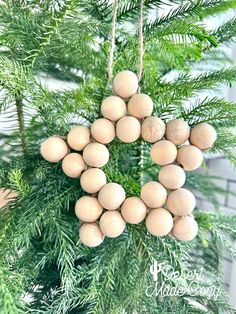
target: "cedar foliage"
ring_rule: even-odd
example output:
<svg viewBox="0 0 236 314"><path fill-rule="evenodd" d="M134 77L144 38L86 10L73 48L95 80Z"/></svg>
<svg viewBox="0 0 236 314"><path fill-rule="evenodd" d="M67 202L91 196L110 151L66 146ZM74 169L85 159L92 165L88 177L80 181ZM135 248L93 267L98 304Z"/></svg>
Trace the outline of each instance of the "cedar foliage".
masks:
<svg viewBox="0 0 236 314"><path fill-rule="evenodd" d="M224 215L220 210L217 195L226 192L214 183L216 178L209 175L206 166L203 173L189 173L186 186L205 194L215 207L215 212L205 212L198 208L195 213L200 229L198 238L190 243L182 243L171 237L157 238L147 234L143 225L128 225L124 234L116 239L107 239L99 248L89 249L80 244L78 238L78 221L74 213L75 201L83 194L78 180L73 180L63 175L60 164L51 164L43 160L39 153L39 143L48 136L55 134L65 135L72 126L81 123L88 125L100 116L99 109L102 99L111 93L111 87L107 82L107 63L112 6L108 0L66 0L62 1L46 0L6 0L0 2L0 107L1 117L0 186L17 190L19 198L0 211L0 312L5 314L24 313L70 314L77 313L109 314L128 313L192 313L236 313L227 303L221 276L221 252L225 248L235 257L233 242L236 237L236 217ZM222 48L235 41L236 19L232 19L212 30L206 29L204 19L236 8L236 1L213 0L179 1L144 0L145 22L144 28L145 44L144 73L140 88L154 99L155 107L154 113L167 121L174 117L182 117L192 126L202 121L210 122L217 129L218 139L211 153L223 153L235 168L236 160L233 150L236 144L236 137L230 129L236 125L236 104L218 97L200 98L201 93L208 90L216 90L223 84L230 85L236 80L236 70ZM104 169L109 180L122 184L128 195L139 195L141 183L155 178L159 168L150 161L148 144L141 141L131 144L122 144L116 140L108 146L112 157ZM216 300L199 294L180 297L147 297L145 293L146 287L153 283L149 268L154 259L172 266L177 271L183 272L187 268L204 268L204 274L208 280L197 284L202 287L216 283L222 292ZM137 71L137 39L134 28L137 22L139 11L139 0L121 0L119 4L114 73L122 69ZM73 90L57 91L48 89L39 78L45 76L77 84ZM168 4L168 13L149 19L150 10L160 9ZM170 81L167 76L173 72L178 74ZM165 274L160 272L159 285L165 278ZM172 280L168 283L175 287L176 282ZM130 24L131 32L127 28L126 21ZM192 104L186 108L187 101Z"/></svg>

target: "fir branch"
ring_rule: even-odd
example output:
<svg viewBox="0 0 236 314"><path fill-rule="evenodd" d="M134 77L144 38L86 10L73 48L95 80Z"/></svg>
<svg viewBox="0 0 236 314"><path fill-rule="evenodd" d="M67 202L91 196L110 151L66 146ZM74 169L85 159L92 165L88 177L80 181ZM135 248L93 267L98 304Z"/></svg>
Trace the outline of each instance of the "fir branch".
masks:
<svg viewBox="0 0 236 314"><path fill-rule="evenodd" d="M227 195L228 193L227 191L216 183L218 180L218 182L222 180L222 178L204 173L192 172L194 173L188 173L187 176L186 186L190 188L190 190L195 190L199 192L205 197L214 205L216 209L219 209L220 205L218 199L219 195Z"/></svg>
<svg viewBox="0 0 236 314"><path fill-rule="evenodd" d="M194 76L189 74L180 74L175 81L169 82L165 81L156 82L155 85L156 95L159 99L159 103L167 105L173 103L177 103L177 107L179 102L187 99L198 94L199 92L211 89L214 89L223 84L230 86L236 79L236 68L234 67L230 68L222 69L217 71L213 71Z"/></svg>
<svg viewBox="0 0 236 314"><path fill-rule="evenodd" d="M0 86L2 86L4 91L8 91L8 95L12 97L17 96L29 88L29 84L32 83L32 76L29 70L18 62L10 59L6 57L0 56Z"/></svg>
<svg viewBox="0 0 236 314"><path fill-rule="evenodd" d="M90 16L98 21L107 21L105 22L111 21L112 8L112 4L108 2L110 1L105 0L101 0L97 1L95 0L89 1L89 3L85 0L81 6L82 7L84 12L88 13Z"/></svg>
<svg viewBox="0 0 236 314"><path fill-rule="evenodd" d="M190 109L185 109L182 116L187 122L188 120L189 125L193 126L196 124L205 122L212 124L216 126L226 126L230 127L235 125L236 114L235 111L235 103L215 97L211 99L206 98L206 99L200 102L199 101L192 105Z"/></svg>
<svg viewBox="0 0 236 314"><path fill-rule="evenodd" d="M139 1L137 0L133 0L135 1L127 1L121 2L118 12L118 21L124 21L128 19L132 19L132 20L138 17L139 13ZM171 5L167 2L169 1L155 0L144 0L144 13L147 14L149 10L154 9L161 7L162 4ZM172 1L173 4L180 2L178 1Z"/></svg>
<svg viewBox="0 0 236 314"><path fill-rule="evenodd" d="M218 14L223 13L231 9L235 9L236 7L236 1L234 0L215 0L211 1L212 5L207 6L201 11L200 16L202 19L209 16L214 16Z"/></svg>
<svg viewBox="0 0 236 314"><path fill-rule="evenodd" d="M148 24L147 25L145 30L150 31L166 23L170 24L174 21L179 21L191 18L194 18L195 20L199 20L199 16L205 17L211 14L211 15L228 10L228 9L236 7L236 1L234 0L229 1L213 0L202 0L195 2L191 2L187 1L182 4L176 8L174 8L167 13Z"/></svg>
<svg viewBox="0 0 236 314"><path fill-rule="evenodd" d="M236 147L236 135L230 130L224 128L220 128L218 134L216 142L215 141L213 148L210 150L214 153L219 153L224 154L224 155L229 161L236 170L236 158L234 150L234 147Z"/></svg>
<svg viewBox="0 0 236 314"><path fill-rule="evenodd" d="M43 25L44 29L43 34L40 38L37 38L38 43L38 47L35 48L28 53L30 53L28 57L24 59L24 61L31 62L32 66L36 60L44 51L45 47L46 47L50 44L51 40L51 39L56 33L60 24L61 24L68 13L74 6L74 0L68 0L63 4L65 5L61 8L60 12L56 12L55 16L53 11L49 25Z"/></svg>
<svg viewBox="0 0 236 314"><path fill-rule="evenodd" d="M197 213L196 218L200 225L203 230L207 230L210 234L210 240L207 236L205 237L206 245L212 240L217 247L217 250L220 251L226 248L228 252L232 255L233 258L236 258L236 251L235 246L232 242L236 237L236 232L235 228L236 222L236 217L231 215L226 215L222 213L206 213L200 212L202 213Z"/></svg>
<svg viewBox="0 0 236 314"><path fill-rule="evenodd" d="M2 313L7 314L11 314L15 313L24 314L27 309L27 308L22 299L23 295L21 295L25 292L22 286L22 275L18 273L18 274L13 272L6 267L3 266L0 260L0 309Z"/></svg>
<svg viewBox="0 0 236 314"><path fill-rule="evenodd" d="M193 24L191 20L186 20L180 21L178 20L171 24L163 25L165 26L160 26L152 32L152 36L162 37L166 37L172 40L172 42L179 43L199 42L207 42L213 46L217 46L218 44L216 38L212 35L207 32L204 27L201 26L196 24Z"/></svg>
<svg viewBox="0 0 236 314"><path fill-rule="evenodd" d="M217 39L220 43L224 43L228 44L235 41L236 27L236 18L233 18L222 25L217 29L215 30L213 34Z"/></svg>

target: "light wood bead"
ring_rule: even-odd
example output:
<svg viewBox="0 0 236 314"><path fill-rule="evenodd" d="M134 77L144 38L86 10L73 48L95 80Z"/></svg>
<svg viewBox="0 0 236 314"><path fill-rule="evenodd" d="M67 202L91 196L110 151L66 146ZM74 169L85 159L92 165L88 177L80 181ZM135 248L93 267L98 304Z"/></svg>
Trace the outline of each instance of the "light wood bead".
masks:
<svg viewBox="0 0 236 314"><path fill-rule="evenodd" d="M101 143L103 144L107 144L111 142L115 137L115 127L111 121L107 119L103 118L101 118L96 120L95 120L91 126L91 133L93 137L96 141Z"/></svg>
<svg viewBox="0 0 236 314"><path fill-rule="evenodd" d="M177 162L182 166L185 171L192 171L198 169L201 165L203 161L203 155L200 149L195 146L191 145L184 145L178 149L177 158Z"/></svg>
<svg viewBox="0 0 236 314"><path fill-rule="evenodd" d="M110 237L108 238L113 238L117 237L123 233L125 229L126 225L124 220L121 215L118 211L107 211L101 216L100 221L100 227L105 236Z"/></svg>
<svg viewBox="0 0 236 314"><path fill-rule="evenodd" d="M174 190L177 189L181 188L184 184L186 179L186 176L184 170L180 167L176 165L167 165L160 169L159 176L159 181L165 188Z"/></svg>
<svg viewBox="0 0 236 314"><path fill-rule="evenodd" d="M176 119L169 121L166 126L166 131L165 135L166 139L170 141L176 145L181 145L185 143L188 139L190 135L190 128L187 123L183 120L179 119Z"/></svg>
<svg viewBox="0 0 236 314"><path fill-rule="evenodd" d="M174 225L172 230L172 234L179 240L184 241L190 241L194 239L197 236L198 232L198 225L194 218L191 216L185 216L181 217L176 217L178 218L174 220Z"/></svg>
<svg viewBox="0 0 236 314"><path fill-rule="evenodd" d="M188 191L187 189L181 188L179 189L171 192L168 197L167 200L167 204L168 210L174 214L175 215L181 216L186 215L192 212L194 209L196 205L196 201L195 197L192 192Z"/></svg>
<svg viewBox="0 0 236 314"><path fill-rule="evenodd" d="M129 143L134 142L140 137L141 131L141 126L139 121L135 118L130 116L128 116L121 118L117 123L116 128L116 132L117 136L122 142Z"/></svg>
<svg viewBox="0 0 236 314"><path fill-rule="evenodd" d="M131 224L138 224L143 221L146 216L147 210L147 208L143 201L138 197L128 197L123 203L121 207L121 213L125 221Z"/></svg>
<svg viewBox="0 0 236 314"><path fill-rule="evenodd" d="M156 208L160 207L166 202L167 196L167 192L165 188L158 182L154 181L150 181L143 186L141 190L141 198L146 205L150 208Z"/></svg>
<svg viewBox="0 0 236 314"><path fill-rule="evenodd" d="M170 233L171 230L173 226L173 219L169 211L163 208L155 208L157 209L152 209L146 219L146 227L149 232L153 235L158 236L164 236Z"/></svg>
<svg viewBox="0 0 236 314"><path fill-rule="evenodd" d="M79 233L80 241L85 245L89 247L96 247L100 245L103 241L104 240L104 236L100 229L99 225L95 222L91 223L83 223L81 227L80 228Z"/></svg>
<svg viewBox="0 0 236 314"><path fill-rule="evenodd" d="M61 138L57 136L52 136L42 142L40 149L41 154L44 159L50 162L55 163L60 161L69 153L69 149L68 146L65 141Z"/></svg>
<svg viewBox="0 0 236 314"><path fill-rule="evenodd" d="M78 151L82 151L85 147L87 145L90 143L90 129L85 126L81 125L71 129L69 133L68 132L67 141L68 143L71 148Z"/></svg>
<svg viewBox="0 0 236 314"><path fill-rule="evenodd" d="M14 200L18 197L18 193L16 191L9 189L1 188L0 191L0 208L7 207L7 206L10 202Z"/></svg>
<svg viewBox="0 0 236 314"><path fill-rule="evenodd" d="M114 77L113 84L113 89L116 95L117 95L124 99L129 98L137 92L138 88L138 79L136 75L136 74L131 71L127 70L124 70L120 72Z"/></svg>
<svg viewBox="0 0 236 314"><path fill-rule="evenodd" d="M97 198L90 196L82 196L76 203L75 210L76 216L81 220L85 222L93 222L95 221L101 216L102 212L102 208L100 204L97 199Z"/></svg>
<svg viewBox="0 0 236 314"><path fill-rule="evenodd" d="M149 117L145 118L142 124L141 131L141 135L144 140L148 142L153 143L159 141L164 137L165 131L165 124L160 118L156 117Z"/></svg>
<svg viewBox="0 0 236 314"><path fill-rule="evenodd" d="M123 202L125 199L126 194L125 191L122 186L116 183L109 183L105 185L104 185L101 190L100 190L98 195L98 199L103 208L110 210L114 210L120 207L120 206Z"/></svg>
<svg viewBox="0 0 236 314"><path fill-rule="evenodd" d="M171 142L167 140L162 140L156 143L151 147L150 154L152 161L157 164L162 166L167 165L174 162L177 156L177 149L175 145Z"/></svg>
<svg viewBox="0 0 236 314"><path fill-rule="evenodd" d="M126 105L123 99L117 96L110 96L103 100L103 101L101 105L101 112L104 118L106 118L113 122L117 121L126 115L126 111L127 111Z"/></svg>
<svg viewBox="0 0 236 314"><path fill-rule="evenodd" d="M106 146L102 144L98 143L89 143L85 148L83 152L83 158L86 164L91 167L97 167L95 168L103 167L109 160L109 152Z"/></svg>
<svg viewBox="0 0 236 314"><path fill-rule="evenodd" d="M80 179L80 184L82 189L88 193L92 193L90 194L97 193L106 183L106 176L104 172L101 169L97 168L90 168L83 172Z"/></svg>
<svg viewBox="0 0 236 314"><path fill-rule="evenodd" d="M79 178L83 170L85 170L87 166L86 165L81 155L77 153L70 153L63 159L62 164L62 168L64 173L68 176L72 178Z"/></svg>
<svg viewBox="0 0 236 314"><path fill-rule="evenodd" d="M142 119L151 115L153 110L153 102L151 98L148 95L144 94L136 94L132 96L128 103L128 111L130 115L139 119Z"/></svg>
<svg viewBox="0 0 236 314"><path fill-rule="evenodd" d="M197 146L198 148L202 150L206 150L212 147L217 138L217 134L215 129L210 125L206 123L201 123L197 125L191 130L190 139L191 144Z"/></svg>

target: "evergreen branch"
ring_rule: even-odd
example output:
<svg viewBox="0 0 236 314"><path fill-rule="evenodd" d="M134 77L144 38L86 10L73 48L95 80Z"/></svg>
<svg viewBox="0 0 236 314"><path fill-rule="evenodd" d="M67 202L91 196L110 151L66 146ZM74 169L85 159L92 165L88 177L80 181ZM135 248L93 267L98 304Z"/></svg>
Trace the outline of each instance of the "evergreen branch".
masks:
<svg viewBox="0 0 236 314"><path fill-rule="evenodd" d="M167 13L148 24L147 24L146 28L147 32L159 27L161 25L167 23L171 24L174 21L179 21L191 18L194 18L195 20L199 20L199 16L205 17L211 14L214 14L236 7L236 1L234 0L229 1L213 0L202 0L195 2L191 2L187 1L182 4L176 8L174 8Z"/></svg>
<svg viewBox="0 0 236 314"><path fill-rule="evenodd" d="M24 290L22 289L22 285L18 286L22 281L22 276L19 274L14 273L10 270L2 265L0 265L0 309L2 313L7 314L11 314L15 313L24 314L27 309L27 308L23 302L22 297L22 293L24 293Z"/></svg>
<svg viewBox="0 0 236 314"><path fill-rule="evenodd" d="M165 100L168 100L170 103L186 99L197 94L199 92L215 88L222 84L225 84L229 86L236 80L236 68L236 67L223 69L216 71L209 72L194 76L187 74L180 74L177 79L173 82L167 82L165 81L161 82L157 82L155 87L156 91L156 95L161 98L161 103L165 103Z"/></svg>
<svg viewBox="0 0 236 314"><path fill-rule="evenodd" d="M232 102L215 97L211 99L206 98L206 99L200 102L199 101L192 105L190 109L185 109L183 113L183 118L192 126L196 124L204 122L212 124L216 126L234 126L236 117L235 104Z"/></svg>
<svg viewBox="0 0 236 314"><path fill-rule="evenodd" d="M195 24L193 24L191 20L186 20L178 21L180 20L176 21L175 21L171 24L164 25L157 28L152 32L151 36L163 37L167 37L173 41L171 42L180 43L199 42L208 42L213 46L217 46L218 43L215 37L207 32L202 26ZM150 32L150 30L147 31Z"/></svg>
<svg viewBox="0 0 236 314"><path fill-rule="evenodd" d="M218 199L219 195L227 195L228 193L227 191L216 183L217 181L222 180L220 177L210 175L205 173L200 173L195 172L191 173L187 174L186 186L190 188L190 190L195 190L199 192L205 197L218 209L220 206L219 201Z"/></svg>
<svg viewBox="0 0 236 314"><path fill-rule="evenodd" d="M215 246L216 244L218 252L226 248L228 252L232 255L233 258L236 258L236 250L234 244L232 243L236 238L236 232L235 228L236 222L236 216L228 215L221 213L202 213L197 213L196 218L200 225L203 230L208 230L211 235L211 240L205 238L207 244L213 241Z"/></svg>
<svg viewBox="0 0 236 314"><path fill-rule="evenodd" d="M231 9L235 9L236 7L236 1L234 0L215 0L210 2L212 2L212 5L207 6L202 10L200 14L200 18L202 19L209 16L214 16L218 14L223 13Z"/></svg>
<svg viewBox="0 0 236 314"><path fill-rule="evenodd" d="M98 0L100 1L93 0L89 1L89 3L85 0L81 6L82 7L84 12L88 13L91 17L99 21L103 21L110 22L111 20L112 8L112 4L108 2L110 1L104 0Z"/></svg>
<svg viewBox="0 0 236 314"><path fill-rule="evenodd" d="M227 44L235 41L236 33L236 18L233 18L222 25L217 29L215 30L213 34L217 39L220 43L225 43Z"/></svg>
<svg viewBox="0 0 236 314"><path fill-rule="evenodd" d="M222 128L220 128L218 134L216 142L215 141L213 148L210 150L214 153L223 153L226 158L228 159L235 169L236 169L236 158L234 150L234 147L236 147L236 135L230 130Z"/></svg>
<svg viewBox="0 0 236 314"><path fill-rule="evenodd" d="M196 93L210 89L215 89L222 84L226 84L230 86L235 79L236 73L235 68L229 68L227 69L223 69L218 71L214 71L194 76L193 75L185 74L179 75L176 80L172 82L162 81L153 81L154 99L156 103L154 107L154 112L165 120L173 119L173 116L178 117L185 117L192 109L197 107L200 105L199 110L198 108L199 115L204 114L207 118L207 115L213 114L213 113L204 109L204 105L207 99L202 103L203 107L202 109L200 102L198 102L190 107L187 105L188 110L183 108L184 105L183 102L187 100L191 97L199 94ZM216 110L221 110L222 115L226 114L226 111L224 114L222 107L217 108L217 105L215 104ZM234 107L229 104L225 106L233 111ZM199 116L199 121L204 119ZM212 105L214 104L209 104L209 110ZM226 124L230 121L225 120Z"/></svg>
<svg viewBox="0 0 236 314"><path fill-rule="evenodd" d="M36 60L44 51L45 47L47 47L50 43L52 38L56 33L60 24L64 21L64 19L68 13L74 6L74 0L68 0L63 4L65 5L61 8L60 12L55 15L53 14L51 17L50 25L44 25L44 31L42 36L38 38L37 39L38 43L38 47L37 47L30 51L30 55L23 60L29 62L31 62L32 66Z"/></svg>
<svg viewBox="0 0 236 314"><path fill-rule="evenodd" d="M157 18L157 19L146 26L146 31L149 31L156 28L165 23L170 23L176 20L183 20L183 19L192 17L192 16L197 14L200 12L200 8L201 6L206 4L207 2L207 5L213 1L209 0L211 1L206 0L208 1L198 1L197 3L193 2L187 3L187 2L180 6L171 10L166 14L162 16Z"/></svg>
<svg viewBox="0 0 236 314"><path fill-rule="evenodd" d="M137 0L133 0L135 1L127 1L121 2L121 4L118 11L118 21L123 21L129 19L129 18L134 19L139 15L139 1ZM144 13L147 13L149 10L161 7L162 4L171 5L167 2L169 1L155 0L144 0ZM172 1L173 4L180 2L178 1Z"/></svg>
<svg viewBox="0 0 236 314"><path fill-rule="evenodd" d="M2 86L4 90L8 91L11 96L19 95L20 94L29 88L29 84L33 82L31 82L32 77L28 69L20 64L19 62L10 59L6 57L0 56L0 86Z"/></svg>
<svg viewBox="0 0 236 314"><path fill-rule="evenodd" d="M49 304L43 313L50 313L52 314L56 312L59 313L67 313L69 309L73 308L75 300L77 296L77 286L81 278L78 278L78 275L76 271L75 264L76 257L78 257L78 250L71 236L72 231L76 226L73 220L67 222L64 215L60 213L54 214L52 210L48 217L46 224L46 232L47 236L46 243L50 244L53 243L55 248L53 254L52 259L56 258L58 267L60 271L60 278L61 282L59 288L57 288L58 297ZM68 303L68 297L70 301Z"/></svg>

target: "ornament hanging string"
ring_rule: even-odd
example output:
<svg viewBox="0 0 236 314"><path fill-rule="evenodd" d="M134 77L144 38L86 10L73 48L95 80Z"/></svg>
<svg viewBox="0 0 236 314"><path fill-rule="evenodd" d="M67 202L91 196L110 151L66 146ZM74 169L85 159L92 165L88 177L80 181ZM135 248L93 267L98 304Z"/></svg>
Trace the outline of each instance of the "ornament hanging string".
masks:
<svg viewBox="0 0 236 314"><path fill-rule="evenodd" d="M114 57L115 43L116 29L116 25L118 6L119 0L114 0L113 5L112 17L112 21L110 37L110 47L109 51L108 68L108 78L110 82L112 81L113 77L113 65ZM144 54L143 35L143 0L140 0L140 10L138 26L138 49L139 53L138 58L138 74L137 72L138 81L140 81L142 77L143 69L143 58Z"/></svg>
<svg viewBox="0 0 236 314"><path fill-rule="evenodd" d="M112 18L112 22L110 40L110 47L108 65L108 77L109 81L112 81L113 77L113 64L115 45L116 25L116 21L118 8L118 0L114 0L113 7Z"/></svg>
<svg viewBox="0 0 236 314"><path fill-rule="evenodd" d="M138 27L139 46L139 54L138 69L137 78L138 76L138 81L140 81L142 77L143 67L143 59L144 53L143 36L143 0L140 0L140 11Z"/></svg>

